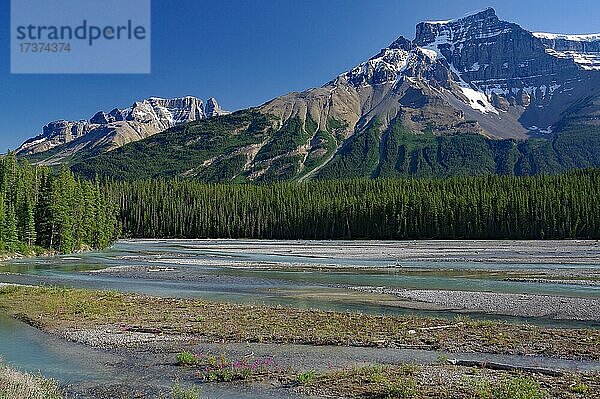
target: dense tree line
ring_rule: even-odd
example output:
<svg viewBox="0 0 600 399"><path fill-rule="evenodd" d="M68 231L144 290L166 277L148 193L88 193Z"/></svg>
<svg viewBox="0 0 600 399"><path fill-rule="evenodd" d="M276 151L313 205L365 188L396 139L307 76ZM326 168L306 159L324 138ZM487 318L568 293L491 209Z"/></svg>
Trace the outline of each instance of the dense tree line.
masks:
<svg viewBox="0 0 600 399"><path fill-rule="evenodd" d="M78 180L66 166L55 172L46 167L30 165L27 161L18 160L10 153L0 159L0 252L38 252L43 249L67 253L86 248L103 248L110 244L118 235L117 214L116 202L108 196L108 191L98 181Z"/></svg>
<svg viewBox="0 0 600 399"><path fill-rule="evenodd" d="M318 181L302 183L280 183L264 185L241 185L207 184L190 180L147 180L131 182L114 182L110 184L111 195L120 200L120 218L125 234L135 237L228 238L332 239L353 238L387 239L464 238L475 239L600 238L600 170L584 170L560 175L525 177L499 176L453 177L446 179L417 179L413 178L391 179Z"/></svg>
<svg viewBox="0 0 600 399"><path fill-rule="evenodd" d="M9 154L0 159L0 250L14 252L43 248L66 253L79 249L106 247L121 234L134 237L182 238L379 239L423 239L427 238L472 239L600 238L600 170L575 171L560 175L527 177L501 176L450 177L446 179L422 178L330 180L299 183L278 183L257 185L209 184L187 179L160 179L103 182L76 178L67 167L57 170L31 165Z"/></svg>

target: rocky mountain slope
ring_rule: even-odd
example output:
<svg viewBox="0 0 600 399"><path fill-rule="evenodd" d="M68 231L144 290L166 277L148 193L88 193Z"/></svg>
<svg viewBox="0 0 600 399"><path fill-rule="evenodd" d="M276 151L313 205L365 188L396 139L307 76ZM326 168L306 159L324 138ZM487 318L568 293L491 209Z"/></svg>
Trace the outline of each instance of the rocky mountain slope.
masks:
<svg viewBox="0 0 600 399"><path fill-rule="evenodd" d="M256 108L205 121L189 123L73 166L80 173L129 177L184 176L213 181L266 181L286 179L327 178L499 173L504 174L552 173L573 168L600 165L600 68L598 64L600 39L599 35L567 35L532 33L515 24L500 20L493 9L489 8L455 20L422 22L417 25L415 39L400 37L373 57L337 77L322 87L285 95Z"/></svg>
<svg viewBox="0 0 600 399"><path fill-rule="evenodd" d="M41 162L50 164L59 162L67 158L82 152L95 154L115 149L128 143L146 138L172 127L182 124L229 113L222 110L215 99L211 98L204 105L202 100L191 96L179 98L167 99L153 97L142 101L137 101L130 107L123 109L116 108L109 112L99 111L88 120L74 121L59 120L51 122L44 126L41 134L24 142L16 151L16 155L31 156Z"/></svg>

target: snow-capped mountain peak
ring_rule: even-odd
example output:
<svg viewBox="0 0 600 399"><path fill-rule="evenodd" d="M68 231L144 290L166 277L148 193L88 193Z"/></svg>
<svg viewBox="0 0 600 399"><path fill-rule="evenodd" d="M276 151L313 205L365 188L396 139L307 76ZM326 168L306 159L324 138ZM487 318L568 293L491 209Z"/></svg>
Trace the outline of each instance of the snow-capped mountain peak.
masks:
<svg viewBox="0 0 600 399"><path fill-rule="evenodd" d="M416 27L415 39L411 41L402 36L373 57L338 77L335 82L346 82L361 92L368 93L368 88L385 86L401 94L403 85L430 90L430 95L435 96L439 95L454 106L461 108L470 118L477 119L492 134L498 134L498 127L511 120L512 130L516 136L532 133L550 133L558 115L553 112L545 112L559 106L555 98L557 94L571 96L582 80L580 76L581 71L600 71L600 34L568 35L529 32L518 25L499 19L493 8L486 8L452 20L420 22ZM381 102L380 97L368 100L367 105L374 101Z"/></svg>

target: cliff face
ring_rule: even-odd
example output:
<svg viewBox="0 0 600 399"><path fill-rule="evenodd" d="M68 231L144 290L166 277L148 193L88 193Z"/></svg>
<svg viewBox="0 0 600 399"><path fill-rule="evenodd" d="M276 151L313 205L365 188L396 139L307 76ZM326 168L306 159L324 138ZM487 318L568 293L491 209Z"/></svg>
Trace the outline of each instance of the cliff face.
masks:
<svg viewBox="0 0 600 399"><path fill-rule="evenodd" d="M558 58L571 60L585 70L600 70L600 34L582 35L570 35L546 33L537 32L533 34L536 38L539 38L544 45L548 54Z"/></svg>
<svg viewBox="0 0 600 399"><path fill-rule="evenodd" d="M195 97L188 96L180 98L166 99L153 97L145 100L135 102L132 106L122 109L116 108L109 112L99 111L88 120L76 121L53 121L44 126L41 134L23 143L15 152L19 155L33 155L56 149L46 158L47 163L54 163L83 149L90 149L94 148L98 151L109 151L131 142L140 140L179 124L201 120L211 116L227 114L220 107L214 98L209 99L205 107L202 100Z"/></svg>

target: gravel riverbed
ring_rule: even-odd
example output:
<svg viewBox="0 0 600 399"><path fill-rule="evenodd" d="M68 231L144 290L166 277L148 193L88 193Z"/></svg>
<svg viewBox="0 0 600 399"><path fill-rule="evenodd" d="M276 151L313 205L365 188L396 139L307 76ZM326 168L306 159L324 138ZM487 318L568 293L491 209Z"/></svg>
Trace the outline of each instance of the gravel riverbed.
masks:
<svg viewBox="0 0 600 399"><path fill-rule="evenodd" d="M592 298L580 298L539 295L460 291L426 290L392 289L380 287L348 287L353 290L381 294L390 294L405 300L437 305L439 309L476 311L494 314L527 317L540 317L554 319L592 321L600 321L600 299Z"/></svg>

